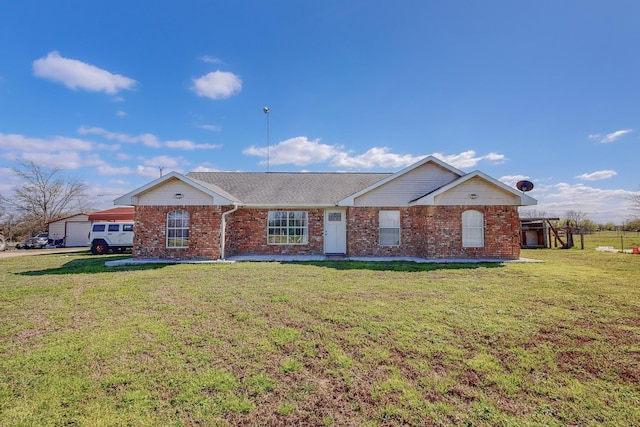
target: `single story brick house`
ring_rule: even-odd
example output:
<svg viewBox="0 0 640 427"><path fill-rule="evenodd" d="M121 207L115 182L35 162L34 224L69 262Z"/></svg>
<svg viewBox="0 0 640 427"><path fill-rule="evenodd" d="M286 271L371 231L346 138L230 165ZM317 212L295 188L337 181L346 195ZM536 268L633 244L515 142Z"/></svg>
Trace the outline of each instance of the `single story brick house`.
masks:
<svg viewBox="0 0 640 427"><path fill-rule="evenodd" d="M203 259L219 259L239 255L343 255L355 257L414 257L427 258L518 259L520 252L520 227L518 207L537 204L534 199L478 171L465 173L431 156L395 173L191 172L185 175L171 172L115 200L115 205L135 206L134 258Z"/></svg>

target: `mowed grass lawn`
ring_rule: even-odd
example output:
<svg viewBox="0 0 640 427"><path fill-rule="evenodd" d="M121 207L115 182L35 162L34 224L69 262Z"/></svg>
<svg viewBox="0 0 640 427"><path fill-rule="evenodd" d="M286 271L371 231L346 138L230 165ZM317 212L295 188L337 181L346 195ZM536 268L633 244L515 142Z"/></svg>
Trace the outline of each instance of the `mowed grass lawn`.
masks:
<svg viewBox="0 0 640 427"><path fill-rule="evenodd" d="M603 240L582 250L524 250L522 256L545 261L541 263L476 264L348 263L238 263L105 268L103 262L123 256L51 255L0 259L0 426L78 425L82 426L303 425L477 425L640 425L640 255L602 253L592 249Z"/></svg>

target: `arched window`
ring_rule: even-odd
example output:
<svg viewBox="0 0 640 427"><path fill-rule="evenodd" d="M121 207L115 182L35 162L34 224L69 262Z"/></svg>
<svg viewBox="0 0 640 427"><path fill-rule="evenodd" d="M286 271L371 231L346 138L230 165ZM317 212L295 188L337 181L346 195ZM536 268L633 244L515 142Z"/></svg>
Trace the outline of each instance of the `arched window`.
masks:
<svg viewBox="0 0 640 427"><path fill-rule="evenodd" d="M462 247L484 247L484 214L475 210L467 210L462 213Z"/></svg>
<svg viewBox="0 0 640 427"><path fill-rule="evenodd" d="M189 247L189 212L181 210L178 210L167 213L167 227L166 234L167 238L166 242L167 248L184 248Z"/></svg>

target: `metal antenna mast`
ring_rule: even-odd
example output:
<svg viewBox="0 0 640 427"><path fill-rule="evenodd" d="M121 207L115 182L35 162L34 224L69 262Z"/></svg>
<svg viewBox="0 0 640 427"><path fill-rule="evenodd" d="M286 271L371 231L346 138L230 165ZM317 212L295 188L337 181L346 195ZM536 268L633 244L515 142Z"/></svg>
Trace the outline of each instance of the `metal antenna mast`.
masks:
<svg viewBox="0 0 640 427"><path fill-rule="evenodd" d="M264 106L266 107L263 107L263 111L266 116L267 126L267 172L269 172L270 160L270 150L269 129L269 111L270 113L269 107Z"/></svg>

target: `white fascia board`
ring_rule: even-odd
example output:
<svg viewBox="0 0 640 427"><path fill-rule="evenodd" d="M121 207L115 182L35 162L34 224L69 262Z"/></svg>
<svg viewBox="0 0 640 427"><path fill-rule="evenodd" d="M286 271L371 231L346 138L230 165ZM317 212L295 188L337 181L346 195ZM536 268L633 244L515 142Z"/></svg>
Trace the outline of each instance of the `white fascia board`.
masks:
<svg viewBox="0 0 640 427"><path fill-rule="evenodd" d="M421 205L435 205L435 197L446 192L453 188L458 186L475 177L480 177L491 184L500 188L505 191L510 193L519 198L520 202L519 206L537 205L537 201L531 197L526 195L494 178L491 177L480 171L476 170L446 185L410 203L410 206Z"/></svg>
<svg viewBox="0 0 640 427"><path fill-rule="evenodd" d="M353 206L356 198L381 186L413 170L422 166L427 163L431 162L459 176L467 175L464 172L432 156L428 156L423 159L375 183L364 189L359 191L348 197L339 201L336 206Z"/></svg>
<svg viewBox="0 0 640 427"><path fill-rule="evenodd" d="M338 205L332 204L312 204L314 205L306 204L274 204L268 203L266 204L243 204L241 208L249 209L253 208L258 209L270 208L275 209L301 208L311 209L318 208L324 209L327 208L333 208Z"/></svg>
<svg viewBox="0 0 640 427"><path fill-rule="evenodd" d="M197 189L202 192L211 196L215 199L222 199L220 205L232 205L240 202L237 200L232 200L228 197L223 196L217 192L198 183L177 172L173 171L146 184L114 200L114 205L119 205L132 206L136 204L132 200L137 196L145 192L160 186L171 179L177 179Z"/></svg>

